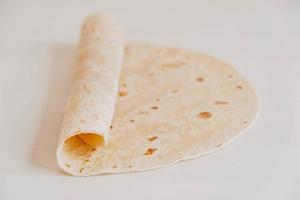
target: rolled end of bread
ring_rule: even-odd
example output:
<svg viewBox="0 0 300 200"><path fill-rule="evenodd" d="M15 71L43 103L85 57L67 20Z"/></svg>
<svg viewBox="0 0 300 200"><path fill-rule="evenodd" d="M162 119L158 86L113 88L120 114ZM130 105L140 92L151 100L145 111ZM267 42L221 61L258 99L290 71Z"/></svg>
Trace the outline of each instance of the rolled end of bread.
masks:
<svg viewBox="0 0 300 200"><path fill-rule="evenodd" d="M73 80L71 92L68 100L59 140L57 152L57 160L59 165L64 171L73 175L84 176L89 175L93 169L91 164L93 159L93 154L101 149L109 140L109 129L112 119L114 111L118 88L118 82L121 68L124 44L121 28L112 19L106 16L94 14L86 18L81 28L81 33L76 62L76 74Z"/></svg>

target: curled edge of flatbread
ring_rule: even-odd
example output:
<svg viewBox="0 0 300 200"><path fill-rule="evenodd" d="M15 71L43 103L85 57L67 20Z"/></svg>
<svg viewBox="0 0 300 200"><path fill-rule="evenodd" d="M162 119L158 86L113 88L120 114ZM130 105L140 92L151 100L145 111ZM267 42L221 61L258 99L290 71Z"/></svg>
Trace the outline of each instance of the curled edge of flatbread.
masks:
<svg viewBox="0 0 300 200"><path fill-rule="evenodd" d="M107 16L96 14L86 17L81 28L81 33L77 56L75 69L76 73L72 83L71 92L67 104L60 134L57 152L57 161L60 167L66 172L74 175L79 169L75 167L71 168L64 163L70 163L74 166L80 167L81 163L80 159L77 159L78 155L84 154L88 151L94 151L94 149L104 146L109 141L109 129L113 116L117 94L119 77L121 69L124 45L123 36L120 27L116 24L114 20ZM79 144L81 148L77 148Z"/></svg>

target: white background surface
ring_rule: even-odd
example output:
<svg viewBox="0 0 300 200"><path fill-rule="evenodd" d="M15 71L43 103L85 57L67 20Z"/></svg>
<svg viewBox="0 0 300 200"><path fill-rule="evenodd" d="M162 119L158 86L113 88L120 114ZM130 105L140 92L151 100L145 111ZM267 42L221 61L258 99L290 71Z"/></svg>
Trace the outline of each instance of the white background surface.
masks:
<svg viewBox="0 0 300 200"><path fill-rule="evenodd" d="M208 200L223 199L273 199L300 199L300 130L299 126L300 96L300 2L296 0L282 1L258 1L218 0L202 2L198 0L171 1L155 0L148 1L136 0L122 1L112 0L85 1L81 0L57 1L18 1L0 0L0 178L0 200L31 199L143 199L204 199ZM255 124L236 140L225 148L212 154L167 168L148 172L129 174L100 176L85 178L73 177L63 174L56 164L55 152L57 139L69 86L70 74L74 57L74 45L77 41L80 24L84 16L96 11L105 12L114 16L122 24L127 39L133 41L143 41L187 48L214 55L234 65L256 88L260 101L260 112Z"/></svg>

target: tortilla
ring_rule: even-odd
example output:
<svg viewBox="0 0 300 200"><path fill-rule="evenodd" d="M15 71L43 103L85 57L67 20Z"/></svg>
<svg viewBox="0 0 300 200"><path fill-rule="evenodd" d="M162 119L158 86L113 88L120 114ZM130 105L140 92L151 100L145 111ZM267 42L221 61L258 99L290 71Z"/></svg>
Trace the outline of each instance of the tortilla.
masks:
<svg viewBox="0 0 300 200"><path fill-rule="evenodd" d="M83 80L87 79L84 74L74 81L76 86L72 92L63 124L63 128L57 153L58 162L62 169L68 173L78 176L86 176L100 174L134 172L154 169L171 165L177 162L202 155L218 149L241 133L254 120L257 110L257 98L251 85L231 66L213 57L184 49L163 47L147 44L128 44L125 48L123 59L122 70L120 79L116 74L110 78L115 78L114 83L119 82L119 92L116 100L115 111L113 115L114 93L114 84L110 83L105 91L111 95L110 101L103 101L101 94L103 87L100 83L96 90L90 94L79 89L83 87ZM96 114L100 117L97 123L110 127L110 132L95 125L91 128L84 124L94 124L92 116ZM93 100L94 106L105 107L109 103L109 109L103 113L101 109L90 110L86 95ZM79 133L94 133L96 137L85 140L73 136ZM95 83L99 81L104 84L102 74L94 77L91 70L91 78ZM98 135L104 138L105 143L98 145L97 139ZM88 105L82 109L72 109L83 103ZM106 47L94 45L96 49L100 48L104 52ZM96 57L101 54L100 50L92 55ZM112 56L108 59L119 58L120 52L117 56ZM86 123L81 123L79 119L84 119ZM79 96L76 100L72 100L75 96ZM113 120L109 122L111 115ZM113 90L110 94L109 89Z"/></svg>

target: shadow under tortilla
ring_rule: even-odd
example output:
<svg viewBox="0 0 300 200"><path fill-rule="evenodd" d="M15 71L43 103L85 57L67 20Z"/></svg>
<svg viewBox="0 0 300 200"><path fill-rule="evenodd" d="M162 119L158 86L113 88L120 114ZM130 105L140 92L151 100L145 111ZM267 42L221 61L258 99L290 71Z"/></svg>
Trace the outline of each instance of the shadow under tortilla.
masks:
<svg viewBox="0 0 300 200"><path fill-rule="evenodd" d="M38 127L35 140L33 146L30 161L31 164L48 172L58 174L64 172L57 166L55 151L56 153L57 144L67 99L69 92L72 75L74 72L75 50L76 46L69 44L55 44L50 46L50 63L48 67L49 74L48 85L45 98L44 103L43 101L44 109L42 115L41 123Z"/></svg>

